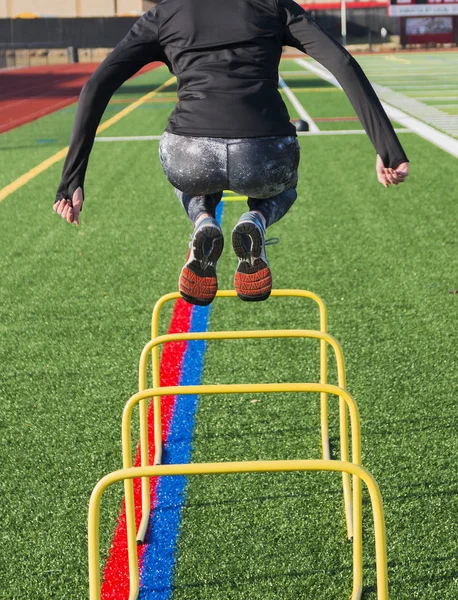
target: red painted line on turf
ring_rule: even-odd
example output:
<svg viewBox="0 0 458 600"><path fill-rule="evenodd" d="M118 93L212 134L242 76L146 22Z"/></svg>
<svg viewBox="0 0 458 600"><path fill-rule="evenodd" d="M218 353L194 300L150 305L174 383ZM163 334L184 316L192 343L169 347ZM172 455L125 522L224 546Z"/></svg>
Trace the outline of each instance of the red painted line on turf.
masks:
<svg viewBox="0 0 458 600"><path fill-rule="evenodd" d="M38 119L76 102L83 86L98 66L97 62L72 65L60 65L13 70L4 73L0 72L0 134L17 127ZM135 77L163 65L156 62L146 66L135 75Z"/></svg>
<svg viewBox="0 0 458 600"><path fill-rule="evenodd" d="M103 600L126 600L129 596L129 578L125 513L124 501L104 571L101 594ZM179 384L187 342L173 342L165 345L161 357L160 368L161 386L175 386ZM168 333L189 332L191 321L192 305L181 299L176 301ZM176 400L174 395L161 398L162 412L163 444L166 441ZM149 429L148 433L149 443L149 456L151 465L154 458L154 419L153 406L151 402L148 417ZM134 484L134 494L137 528L140 522L141 510L141 480L135 479ZM151 509L153 509L155 502L157 478L151 478ZM139 565L141 570L146 545L138 547ZM134 466L140 466L140 453L138 447Z"/></svg>

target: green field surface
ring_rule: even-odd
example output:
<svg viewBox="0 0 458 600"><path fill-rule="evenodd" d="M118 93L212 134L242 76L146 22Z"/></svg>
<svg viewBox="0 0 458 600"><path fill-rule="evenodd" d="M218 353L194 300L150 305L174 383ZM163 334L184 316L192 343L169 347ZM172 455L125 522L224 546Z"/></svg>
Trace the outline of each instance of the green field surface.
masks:
<svg viewBox="0 0 458 600"><path fill-rule="evenodd" d="M87 507L92 488L103 475L121 466L121 415L125 402L136 391L138 361L142 347L149 339L151 309L159 296L174 290L186 255L191 227L159 165L157 141L95 143L85 185L86 199L79 229L68 225L51 211L63 163L56 164L0 203L1 410L0 425L0 599L5 600L83 599L87 597ZM399 135L412 164L408 182L385 190L375 179L375 153L366 135L300 136L302 153L297 201L284 219L268 230L281 241L267 250L276 288L312 289L326 300L330 332L340 341L346 358L348 388L359 406L362 428L362 461L378 481L384 501L387 531L390 596L394 600L455 600L458 596L458 481L457 332L458 304L458 212L454 190L458 184L457 159L412 133ZM351 597L351 544L346 541L340 476L310 473L189 478L177 554L172 600L291 600L295 599L334 600ZM320 457L319 402L317 395L201 396L193 438L193 462ZM209 342L205 358L204 383L318 381L319 355L316 340ZM0 136L0 189L67 144L74 113L73 106ZM217 299L212 310L209 329L318 328L318 310L305 299L272 299L254 306L235 299ZM140 108L100 135L104 136L158 135L163 131L175 91L172 86L157 107ZM299 91L296 95L313 118L355 115L342 91ZM226 246L218 268L220 289L231 288L236 262L230 246L230 231L245 208L244 202L225 202L223 220ZM105 120L127 105L117 100L137 99L170 77L165 69L159 69L126 83L109 106ZM373 533L368 493L364 493L364 600L376 599ZM102 506L101 541L105 557L122 503L120 485L107 494ZM338 401L330 399L332 453L338 457ZM365 69L390 68L399 63L379 57L360 57ZM317 122L321 130L349 128L349 122ZM317 77L306 77L311 89L328 89ZM281 70L300 71L295 61L285 61ZM284 77L292 89L300 77ZM335 382L335 364L330 360L331 381ZM171 310L164 312L163 331Z"/></svg>
<svg viewBox="0 0 458 600"><path fill-rule="evenodd" d="M366 56L358 57L359 62L376 88L377 93L381 91L377 86L381 86L402 95L394 99L395 102L400 102L404 105L396 105L401 109L454 137L458 137L458 122L456 118L458 106L458 52L454 51L445 52L424 52L394 55ZM408 101L410 97L422 103L416 106L409 106ZM439 114L432 114L427 112L428 107L440 110ZM389 102L393 99L388 96L382 98ZM447 105L443 102L449 97ZM447 115L453 117L447 121ZM445 123L440 121L445 117Z"/></svg>

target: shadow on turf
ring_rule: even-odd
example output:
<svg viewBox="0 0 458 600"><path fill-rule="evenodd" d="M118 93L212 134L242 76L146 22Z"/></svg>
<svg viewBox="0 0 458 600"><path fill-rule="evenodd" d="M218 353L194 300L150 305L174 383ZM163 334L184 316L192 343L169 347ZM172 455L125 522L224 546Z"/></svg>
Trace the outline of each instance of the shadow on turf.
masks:
<svg viewBox="0 0 458 600"><path fill-rule="evenodd" d="M177 584L166 586L157 587L153 586L141 586L142 592L148 592L163 593L184 590L212 588L225 587L244 595L239 597L245 598L250 597L246 595L249 591L248 586L261 582L271 582L288 579L304 579L314 575L322 576L324 572L328 578L337 575L345 573L351 578L351 566L323 570L318 568L301 571L290 571L286 573L253 575L247 576L245 580L225 579L215 579L211 581ZM364 587L363 599L366 593L376 588L373 586Z"/></svg>
<svg viewBox="0 0 458 600"><path fill-rule="evenodd" d="M248 438L259 439L260 437L285 436L289 434L317 434L317 428L312 426L308 427L294 427L278 429L271 428L271 421L265 421L267 428L268 426L268 431L263 430L254 431L251 429L244 432L236 431L238 432L220 433L215 433L195 434L194 439L199 440L230 439L228 440Z"/></svg>
<svg viewBox="0 0 458 600"><path fill-rule="evenodd" d="M419 417L409 417L398 419L391 419L386 421L378 420L373 422L369 421L364 423L364 431L366 435L375 436L398 436L401 432L403 436L407 433L418 433L426 431L451 429L455 432L458 428L458 417L423 416L423 415Z"/></svg>
<svg viewBox="0 0 458 600"><path fill-rule="evenodd" d="M295 493L245 497L241 498L237 497L225 500L220 500L196 502L188 502L186 506L187 510L193 508L204 508L220 506L234 506L238 504L249 504L251 503L262 504L266 502L278 502L282 500L299 499L307 500L311 498L316 499L316 492L311 493ZM342 492L340 489L336 490L322 489L320 492L321 496L331 497L336 498L341 496Z"/></svg>
<svg viewBox="0 0 458 600"><path fill-rule="evenodd" d="M448 478L445 480L440 482L434 481L430 479L426 479L419 483L408 484L402 483L402 490L412 490L411 492L398 494L387 491L384 492L384 498L387 503L399 502L414 499L427 498L430 500L433 498L449 497L458 496L458 480L452 481ZM439 485L450 487L455 486L455 489L433 489Z"/></svg>

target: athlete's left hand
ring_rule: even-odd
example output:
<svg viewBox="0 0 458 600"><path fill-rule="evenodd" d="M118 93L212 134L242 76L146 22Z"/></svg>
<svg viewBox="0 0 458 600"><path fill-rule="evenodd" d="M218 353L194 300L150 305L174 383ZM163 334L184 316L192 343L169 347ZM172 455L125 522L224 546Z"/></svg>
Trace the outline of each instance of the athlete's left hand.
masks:
<svg viewBox="0 0 458 600"><path fill-rule="evenodd" d="M404 182L408 175L409 163L406 162L402 163L395 169L385 167L384 163L379 155L377 155L376 162L376 172L378 180L384 187L388 188L390 184L397 185L400 183Z"/></svg>
<svg viewBox="0 0 458 600"><path fill-rule="evenodd" d="M79 215L82 207L83 201L83 191L81 187L78 187L75 191L72 198L72 202L64 198L59 201L55 202L53 206L53 210L69 223L74 223L79 226Z"/></svg>

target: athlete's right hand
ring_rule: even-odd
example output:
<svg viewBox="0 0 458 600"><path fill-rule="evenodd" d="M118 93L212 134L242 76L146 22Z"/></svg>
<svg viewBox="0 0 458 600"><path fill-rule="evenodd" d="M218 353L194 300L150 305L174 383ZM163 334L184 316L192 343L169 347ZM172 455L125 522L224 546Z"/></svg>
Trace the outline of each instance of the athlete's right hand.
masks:
<svg viewBox="0 0 458 600"><path fill-rule="evenodd" d="M377 155L376 162L376 172L378 180L382 185L387 188L390 184L397 185L405 181L405 180L408 175L408 170L409 166L408 162L401 163L396 169L389 168L385 167L384 163L379 155Z"/></svg>
<svg viewBox="0 0 458 600"><path fill-rule="evenodd" d="M81 211L84 198L82 188L78 187L73 194L72 201L64 198L55 202L53 206L53 210L69 223L74 223L79 226L79 215Z"/></svg>

